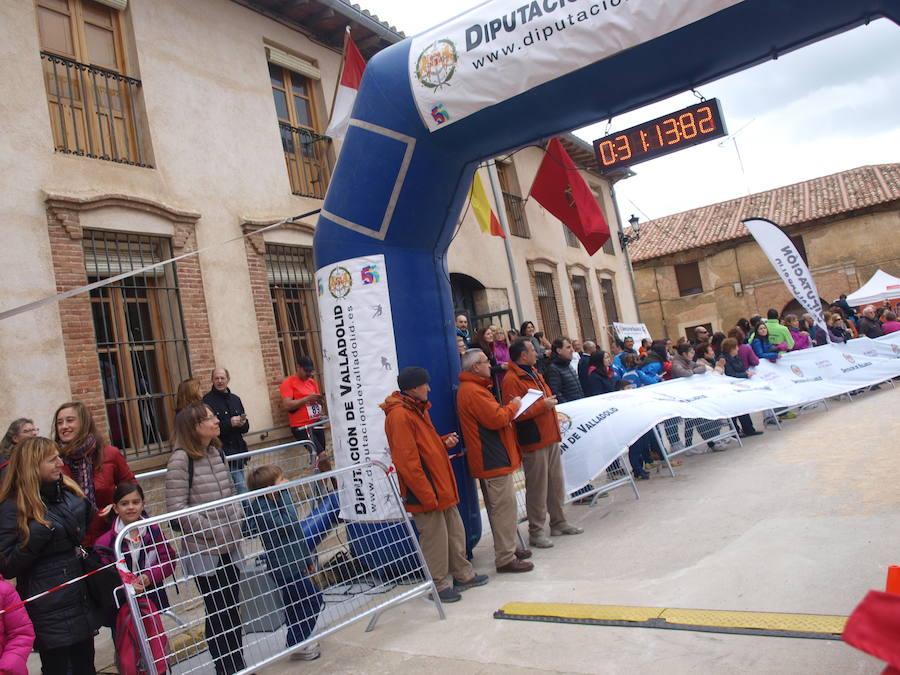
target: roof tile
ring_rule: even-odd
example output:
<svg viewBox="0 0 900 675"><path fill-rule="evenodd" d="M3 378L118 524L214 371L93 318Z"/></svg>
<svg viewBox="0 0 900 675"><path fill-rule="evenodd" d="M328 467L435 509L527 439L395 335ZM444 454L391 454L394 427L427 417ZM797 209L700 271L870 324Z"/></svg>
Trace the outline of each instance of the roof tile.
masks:
<svg viewBox="0 0 900 675"><path fill-rule="evenodd" d="M785 226L807 222L900 199L900 163L859 167L836 174L813 179L663 217L642 223L639 239L630 245L629 251L633 261L645 260L748 236L741 220L753 217L763 217Z"/></svg>

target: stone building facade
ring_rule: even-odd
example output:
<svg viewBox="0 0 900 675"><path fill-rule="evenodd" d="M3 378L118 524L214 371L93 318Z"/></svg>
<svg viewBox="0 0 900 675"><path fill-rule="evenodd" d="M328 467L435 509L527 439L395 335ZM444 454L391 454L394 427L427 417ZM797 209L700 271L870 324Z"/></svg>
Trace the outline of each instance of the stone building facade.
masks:
<svg viewBox="0 0 900 675"><path fill-rule="evenodd" d="M138 274L0 321L0 382L4 420L32 416L46 435L52 433L51 413L62 402L79 399L89 405L104 432L138 470L161 465L169 449L174 419L174 395L180 381L194 375L207 387L213 365L226 366L251 420L250 444L284 436L286 420L276 388L301 353L320 354L312 246L316 215L270 230L268 225L320 208L340 146L324 135L340 66L345 27L367 59L404 35L358 7L342 2L256 0L11 0L0 4L0 32L5 57L0 70L4 132L0 137L4 246L0 248L0 312L138 269ZM507 159L505 208L527 224L527 233L511 237L525 317L540 323L558 311L558 332L581 336L601 335L609 309L632 321L635 307L626 265L615 242L593 257L568 240L561 224L524 196L542 157L540 149L528 148ZM501 240L481 233L469 212L450 251L450 272L462 302L486 320L511 316L512 282ZM588 178L613 229L618 227L611 184L588 172ZM588 148L571 137L567 142L577 163L587 166L592 160ZM175 262L156 264L200 250Z"/></svg>
<svg viewBox="0 0 900 675"><path fill-rule="evenodd" d="M879 267L892 275L900 272L900 163L862 167L657 219L643 224L638 241L631 246L640 312L652 335L676 338L703 324L714 330L727 330L740 318L770 310L803 312L741 222L745 218L764 217L782 226L804 257L814 277L822 301L828 303L861 287Z"/></svg>

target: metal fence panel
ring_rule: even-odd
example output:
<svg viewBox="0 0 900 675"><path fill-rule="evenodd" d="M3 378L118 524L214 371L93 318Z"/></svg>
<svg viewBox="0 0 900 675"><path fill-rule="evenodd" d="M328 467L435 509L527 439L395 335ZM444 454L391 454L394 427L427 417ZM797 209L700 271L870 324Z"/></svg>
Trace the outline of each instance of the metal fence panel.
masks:
<svg viewBox="0 0 900 675"><path fill-rule="evenodd" d="M168 641L167 654L153 653L154 641L141 621L134 621L145 663L164 664L173 674L213 673L215 663L228 672L247 672L315 643L319 639L367 616L372 629L379 612L408 600L430 594L442 619L444 613L409 518L384 522L393 530L370 560L385 561L368 568L350 556L344 524L338 519L339 505L334 482L352 481L354 471L369 470L381 494L388 494L402 513L401 499L388 468L376 462L315 475L131 523L120 531L115 543L115 558L129 561L129 540L137 532L143 537L145 556L141 570L157 582L145 588L127 585L123 588L132 617L138 616L140 600L149 598L156 608L150 613L162 619ZM174 573L163 561L170 555Z"/></svg>
<svg viewBox="0 0 900 675"><path fill-rule="evenodd" d="M699 418L687 418L675 417L656 425L653 429L657 447L672 476L675 475L670 459L682 454L701 454L711 451L723 450L735 440L739 445L743 445L733 420L729 418L714 420Z"/></svg>

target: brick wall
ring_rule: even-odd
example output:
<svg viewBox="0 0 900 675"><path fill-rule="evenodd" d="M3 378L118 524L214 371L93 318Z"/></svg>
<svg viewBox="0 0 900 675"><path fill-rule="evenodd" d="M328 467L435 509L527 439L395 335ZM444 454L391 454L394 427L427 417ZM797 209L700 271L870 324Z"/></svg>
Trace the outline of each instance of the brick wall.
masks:
<svg viewBox="0 0 900 675"><path fill-rule="evenodd" d="M108 436L108 429L99 363L96 353L96 342L89 297L86 293L60 300L58 304L72 400L83 402L92 412L101 434ZM47 212L48 230L57 292L62 293L87 284L87 279L83 251L83 231L76 211L60 208L49 208Z"/></svg>
<svg viewBox="0 0 900 675"><path fill-rule="evenodd" d="M272 300L268 281L265 256L265 243L261 234L255 234L245 238L245 248L248 264L251 288L260 340L267 388L269 394L273 426L287 425L287 414L282 408L279 386L283 379L281 356L277 336L277 328L272 307ZM244 224L245 232L253 231L254 225Z"/></svg>
<svg viewBox="0 0 900 675"><path fill-rule="evenodd" d="M177 256L196 249L195 225L200 214L183 212L145 200L119 195L107 195L83 199L52 195L46 199L48 230L57 293L84 286L87 282L83 248L83 231L79 215L83 211L109 207L119 207L152 213L173 223L175 233L172 238L173 254ZM109 430L89 295L84 293L61 300L58 304L72 400L83 402L91 410L101 433L108 436ZM209 372L215 364L199 260L196 255L176 263L183 320L188 340L191 369L194 374ZM173 393L179 382L173 382Z"/></svg>

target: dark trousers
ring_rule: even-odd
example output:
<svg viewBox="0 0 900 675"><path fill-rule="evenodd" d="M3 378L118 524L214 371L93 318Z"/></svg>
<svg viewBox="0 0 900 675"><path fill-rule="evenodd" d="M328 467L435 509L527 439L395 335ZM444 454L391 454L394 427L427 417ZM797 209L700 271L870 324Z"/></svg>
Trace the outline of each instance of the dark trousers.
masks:
<svg viewBox="0 0 900 675"><path fill-rule="evenodd" d="M755 430L752 420L749 414L744 414L732 419L736 425L739 424L742 432L746 434L754 432Z"/></svg>
<svg viewBox="0 0 900 675"><path fill-rule="evenodd" d="M47 675L65 675L70 672L74 675L95 675L96 671L94 665L94 643L92 638L64 647L39 651L42 667L42 674Z"/></svg>
<svg viewBox="0 0 900 675"><path fill-rule="evenodd" d="M239 611L240 593L239 587L240 573L228 555L221 555L220 564L213 575L195 577L198 588L202 594L206 610L205 633L206 641L214 663L216 675L231 675L245 668L242 652L242 624Z"/></svg>
<svg viewBox="0 0 900 675"><path fill-rule="evenodd" d="M332 470L331 462L325 458L324 454L326 450L325 437L324 429L307 427L308 428L292 427L291 429L294 439L298 441L303 441L310 440L314 443L316 456L320 473Z"/></svg>
<svg viewBox="0 0 900 675"><path fill-rule="evenodd" d="M281 586L281 593L287 627L286 646L291 647L305 641L313 631L324 603L321 591L307 578L293 581L281 582L276 575L275 579Z"/></svg>

